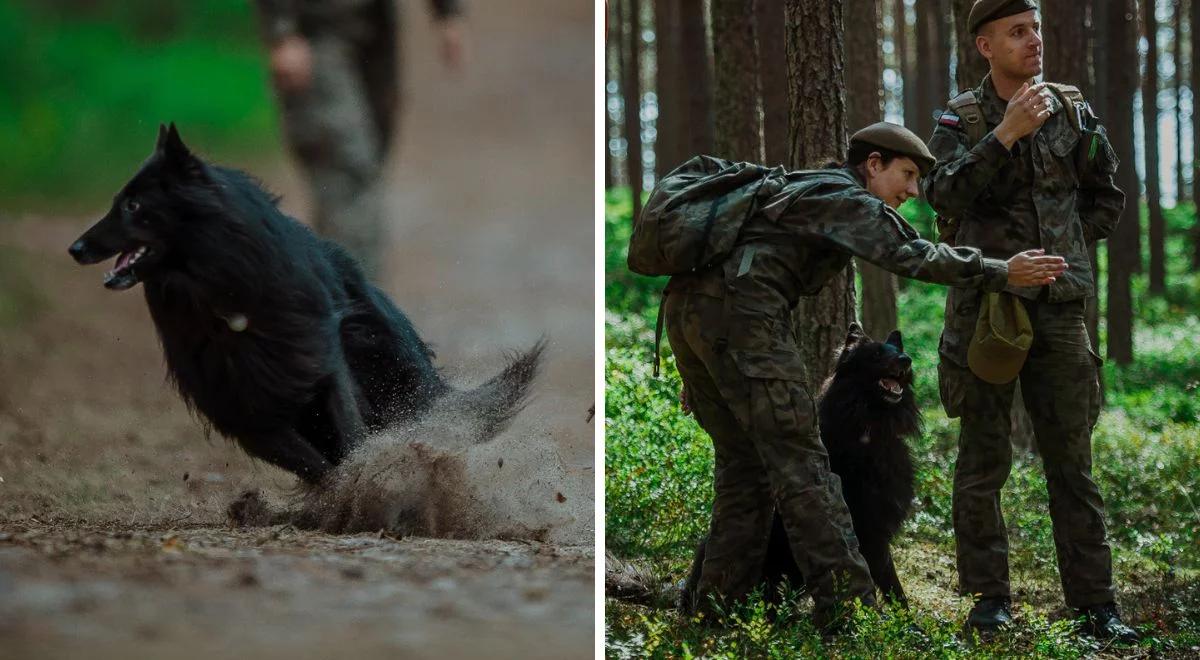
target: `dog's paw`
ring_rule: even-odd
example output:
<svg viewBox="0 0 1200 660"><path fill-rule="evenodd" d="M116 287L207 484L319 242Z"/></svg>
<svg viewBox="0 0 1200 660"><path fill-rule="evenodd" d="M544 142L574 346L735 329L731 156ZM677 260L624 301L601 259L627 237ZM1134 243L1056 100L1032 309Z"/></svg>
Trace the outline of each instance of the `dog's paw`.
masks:
<svg viewBox="0 0 1200 660"><path fill-rule="evenodd" d="M255 527L268 526L272 524L273 513L270 507L262 496L260 491L256 489L243 492L239 497L229 504L226 511L231 523L238 527Z"/></svg>

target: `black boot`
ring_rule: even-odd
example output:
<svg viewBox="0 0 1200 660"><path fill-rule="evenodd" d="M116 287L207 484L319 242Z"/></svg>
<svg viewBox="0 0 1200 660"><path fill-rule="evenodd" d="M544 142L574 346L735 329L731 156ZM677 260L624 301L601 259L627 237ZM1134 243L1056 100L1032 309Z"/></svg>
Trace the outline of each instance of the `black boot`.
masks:
<svg viewBox="0 0 1200 660"><path fill-rule="evenodd" d="M1076 611L1084 617L1083 632L1101 640L1114 640L1128 644L1136 644L1140 638L1139 634L1132 628L1124 623L1121 619L1115 603L1110 602L1104 604L1082 608Z"/></svg>
<svg viewBox="0 0 1200 660"><path fill-rule="evenodd" d="M1012 624L1011 601L1009 597L984 597L977 600L967 618L966 625L968 632L973 630L979 633L981 637L989 636Z"/></svg>

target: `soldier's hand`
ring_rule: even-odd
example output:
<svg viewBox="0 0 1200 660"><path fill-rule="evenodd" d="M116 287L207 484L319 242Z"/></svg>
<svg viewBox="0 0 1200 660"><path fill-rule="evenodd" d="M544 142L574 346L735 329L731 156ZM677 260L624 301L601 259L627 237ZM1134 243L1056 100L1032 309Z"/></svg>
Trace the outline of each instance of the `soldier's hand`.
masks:
<svg viewBox="0 0 1200 660"><path fill-rule="evenodd" d="M1033 249L1016 254L1007 261L1008 267L1008 281L1009 285L1020 287L1032 287L1052 284L1067 268L1067 264L1064 258L1054 255L1045 255L1045 251L1041 249Z"/></svg>
<svg viewBox="0 0 1200 660"><path fill-rule="evenodd" d="M469 58L462 20L456 17L442 19L438 24L440 54L444 64L447 68L456 73L461 71Z"/></svg>
<svg viewBox="0 0 1200 660"><path fill-rule="evenodd" d="M1038 130L1051 117L1051 92L1045 88L1045 82L1032 85L1025 83L1009 102L1003 119L994 132L996 136L1006 148L1011 149L1016 141Z"/></svg>
<svg viewBox="0 0 1200 660"><path fill-rule="evenodd" d="M313 67L311 46L303 37L292 35L279 41L270 49L270 66L272 77L278 89L285 92L301 92L308 88L311 83Z"/></svg>

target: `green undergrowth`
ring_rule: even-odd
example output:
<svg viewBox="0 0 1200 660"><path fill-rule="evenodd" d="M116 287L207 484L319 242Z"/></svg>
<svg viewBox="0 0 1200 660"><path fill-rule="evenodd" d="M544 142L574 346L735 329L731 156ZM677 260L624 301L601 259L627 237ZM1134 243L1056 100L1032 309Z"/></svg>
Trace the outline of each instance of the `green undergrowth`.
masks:
<svg viewBox="0 0 1200 660"><path fill-rule="evenodd" d="M756 600L735 611L718 627L671 613L608 601L605 633L610 657L756 657L937 658L1030 656L1057 658L1146 656L1200 658L1200 407L1196 394L1200 373L1196 350L1200 333L1200 278L1188 267L1185 235L1193 220L1191 208L1170 210L1168 297L1150 298L1142 275L1133 282L1136 309L1135 362L1127 367L1104 364L1107 402L1094 436L1094 476L1104 496L1121 606L1147 638L1137 649L1099 648L1077 635L1061 598L1044 476L1036 455L1018 455L1003 493L1016 601L1023 604L1015 631L990 644L974 644L962 638L959 627L970 602L957 596L951 512L951 485L959 422L945 418L937 398L936 351L946 290L911 280L900 285L899 324L917 372L915 391L925 419L925 433L911 444L917 471L917 506L895 544L901 576L915 604L914 613L865 614L858 633L826 647L806 622L804 599L772 618ZM653 330L663 280L634 276L624 268L631 213L628 194L610 192L606 201L605 496L607 550L622 558L643 563L665 582L684 577L694 545L707 528L712 496L712 446L706 434L678 409L679 376L665 341L660 378L652 377ZM902 210L925 237L932 235L929 210L911 204ZM915 622L925 636L911 634Z"/></svg>
<svg viewBox="0 0 1200 660"><path fill-rule="evenodd" d="M262 46L258 42L252 6L244 0L158 1L95 0L88 2L0 0L0 143L0 207L10 210L32 209L63 211L90 209L107 199L152 150L159 122L176 121L185 140L204 155L227 161L253 157L279 144Z"/></svg>

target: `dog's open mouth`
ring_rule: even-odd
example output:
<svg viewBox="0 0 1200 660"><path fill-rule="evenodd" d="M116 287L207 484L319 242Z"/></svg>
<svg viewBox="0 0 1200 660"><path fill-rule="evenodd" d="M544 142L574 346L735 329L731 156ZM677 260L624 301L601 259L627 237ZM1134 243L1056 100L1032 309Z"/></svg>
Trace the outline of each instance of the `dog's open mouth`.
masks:
<svg viewBox="0 0 1200 660"><path fill-rule="evenodd" d="M886 377L879 380L878 384L883 391L881 396L889 403L896 403L900 401L903 395L904 389L899 380L891 377Z"/></svg>
<svg viewBox="0 0 1200 660"><path fill-rule="evenodd" d="M148 247L144 245L134 250L121 253L118 257L114 268L106 273L104 279L104 287L113 290L122 290L127 289L138 283L139 279L133 270L135 265L151 253Z"/></svg>

